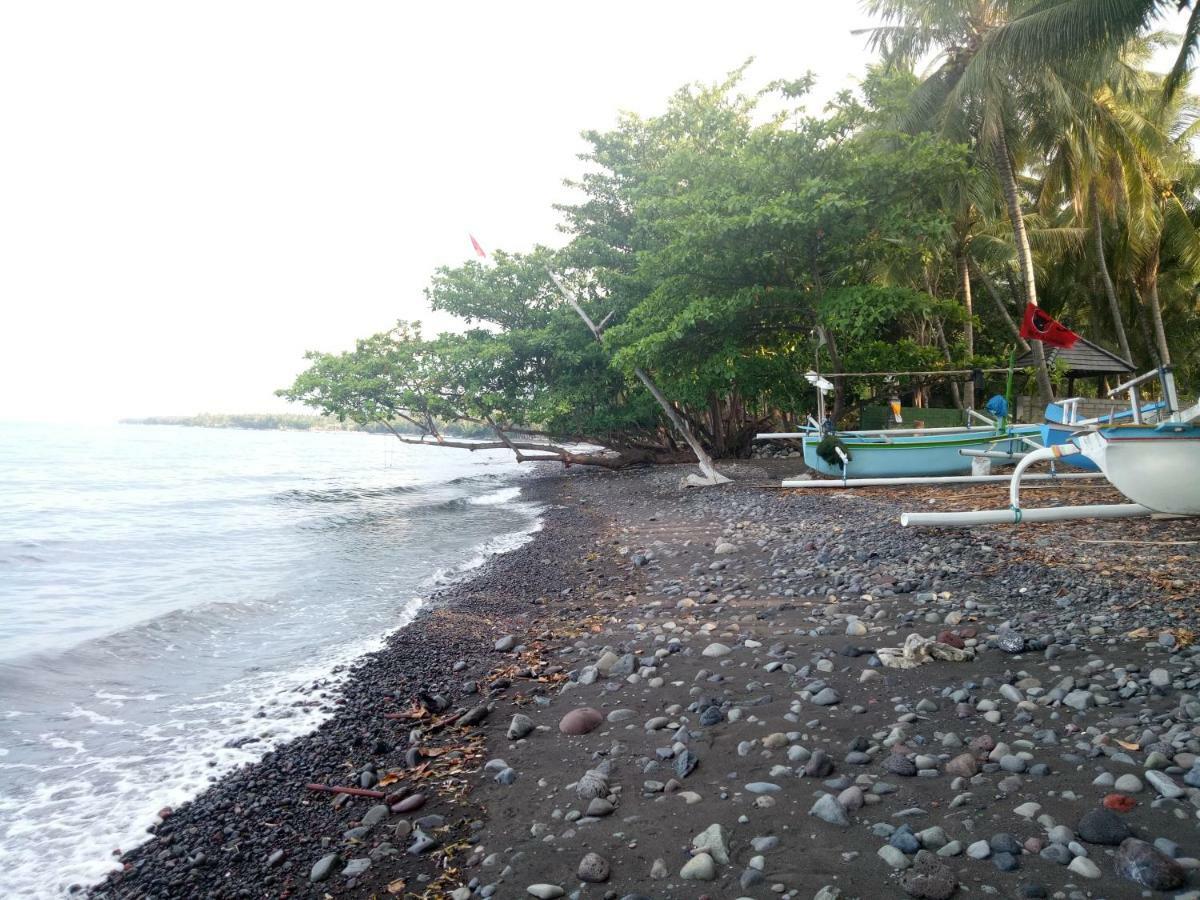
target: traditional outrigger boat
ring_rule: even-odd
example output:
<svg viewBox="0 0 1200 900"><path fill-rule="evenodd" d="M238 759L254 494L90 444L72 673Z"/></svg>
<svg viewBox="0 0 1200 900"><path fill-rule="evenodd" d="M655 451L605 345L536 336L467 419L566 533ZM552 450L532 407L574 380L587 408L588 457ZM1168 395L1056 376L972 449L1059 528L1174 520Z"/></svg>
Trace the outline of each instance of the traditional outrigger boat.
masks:
<svg viewBox="0 0 1200 900"><path fill-rule="evenodd" d="M1068 442L1029 454L1014 472L1012 496L1016 509L1021 474L1031 463L1049 459L1070 459L1079 455L1096 465L1114 487L1132 501L1154 512L1200 516L1200 403L1186 410L1180 410L1172 368L1162 367L1122 384L1109 393L1109 397L1128 392L1131 407L1118 424L1094 425L1071 436ZM1161 382L1164 398L1153 413L1158 422L1148 422L1138 396L1138 386L1156 377Z"/></svg>
<svg viewBox="0 0 1200 900"><path fill-rule="evenodd" d="M844 432L836 435L847 457L834 466L816 452L824 437L818 433L801 436L804 462L811 469L825 475L844 479L952 476L970 474L973 465L972 456L962 454L960 450L975 450L1016 458L1027 449L1021 438L1039 435L1038 426L1019 426L1007 428L994 424L982 427L940 430L914 430L910 433L886 432Z"/></svg>
<svg viewBox="0 0 1200 900"><path fill-rule="evenodd" d="M1090 428L1108 425L1134 424L1134 412L1132 408L1124 411L1091 418L1079 418L1079 408L1082 398L1075 397L1048 405L1045 412L1045 420L1040 427L1041 444L1045 447L1067 444L1075 434ZM1155 422L1165 406L1164 400L1139 406L1141 422ZM1099 466L1084 454L1063 456L1062 461L1077 468L1099 472Z"/></svg>
<svg viewBox="0 0 1200 900"><path fill-rule="evenodd" d="M1131 402L1127 421L1116 424L1096 424L1072 434L1067 442L1028 453L1017 465L1010 482L1010 509L961 513L906 513L901 516L901 525L953 526L1044 521L1073 518L1143 516L1154 513L1200 515L1200 402L1187 409L1180 409L1171 366L1165 366L1126 382L1108 393L1112 397L1126 392ZM1132 503L1128 504L1028 510L1020 506L1020 484L1029 466L1041 461L1069 459L1080 455L1096 465L1108 481ZM1161 382L1164 398L1156 412L1157 422L1145 422L1137 387L1156 377Z"/></svg>
<svg viewBox="0 0 1200 900"><path fill-rule="evenodd" d="M1006 400L997 419L991 419L973 410L967 410L967 424L959 427L834 431L829 423L824 426L810 418L810 425L797 432L758 434L757 439L786 439L801 441L804 463L815 472L846 482L879 479L959 477L969 475L973 469L973 458L983 457L1015 464L1030 447L1038 447L1039 426L1033 425L1013 425L1007 421L1008 404ZM832 389L833 385L815 371L804 376L817 389L819 417L824 418L824 393Z"/></svg>

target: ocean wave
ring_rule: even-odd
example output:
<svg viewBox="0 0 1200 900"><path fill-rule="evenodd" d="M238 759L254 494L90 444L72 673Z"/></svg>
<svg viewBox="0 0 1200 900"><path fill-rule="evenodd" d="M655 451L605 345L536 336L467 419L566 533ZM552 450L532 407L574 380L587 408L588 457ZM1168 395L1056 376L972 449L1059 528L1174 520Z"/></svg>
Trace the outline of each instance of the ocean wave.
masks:
<svg viewBox="0 0 1200 900"><path fill-rule="evenodd" d="M185 700L149 691L100 689L91 691L92 701L121 708L121 718L101 713L84 703L72 706L69 716L86 720L90 728L69 734L42 731L35 739L58 759L39 766L5 760L0 770L19 771L28 788L19 796L0 796L0 849L7 861L0 873L0 895L45 900L61 897L72 885L96 883L117 865L111 849L127 850L144 841L159 808L172 808L190 800L221 775L260 758L279 745L313 731L334 712L338 691L365 655L382 648L389 635L415 618L424 602L414 596L389 628L349 645L330 647L301 667L281 666L249 673L223 687ZM439 569L419 583L422 594L467 579L490 559L528 543L542 526L540 506L514 501L520 492L502 489L481 505L511 504L522 525L472 546L457 563ZM125 658L151 634L180 641L180 632L196 629L204 617L238 618L248 612L247 604L219 603L200 609L179 610L99 642L115 658ZM140 703L160 704L165 698L169 705L157 721L138 723L135 716ZM124 752L96 752L95 742L105 739Z"/></svg>
<svg viewBox="0 0 1200 900"><path fill-rule="evenodd" d="M337 487L306 489L289 489L272 495L272 501L280 503L343 503L386 498L416 493L438 485L403 484L384 487L375 487L341 488Z"/></svg>
<svg viewBox="0 0 1200 900"><path fill-rule="evenodd" d="M498 505L513 502L521 496L522 488L518 485L501 488L479 496L471 497L469 503L473 505Z"/></svg>
<svg viewBox="0 0 1200 900"><path fill-rule="evenodd" d="M85 740L67 740L51 732L37 738L56 753L62 762L36 766L2 763L0 769L29 769L35 774L22 776L29 789L21 797L0 795L0 848L6 860L0 871L0 896L45 900L61 897L72 885L96 883L117 866L108 849L127 850L147 840L146 827L157 820L156 811L185 803L223 774L258 759L277 746L314 730L333 713L332 697L353 671L352 662L382 647L388 631L326 653L302 668L256 673L204 698L205 716L190 718L188 705L180 705L160 724L130 729L126 753L93 755ZM410 621L415 609L397 627Z"/></svg>
<svg viewBox="0 0 1200 900"><path fill-rule="evenodd" d="M144 841L159 809L185 803L230 769L255 761L277 745L312 731L334 712L345 679L364 655L380 648L389 633L407 624L434 590L467 577L494 556L520 546L540 527L540 507L524 501L512 482L518 467L498 454L384 453L375 439L320 441L293 435L179 432L143 446L120 430L105 438L114 449L99 463L70 432L61 458L40 455L36 487L4 492L5 541L0 541L0 618L7 628L0 654L0 898L60 898L70 885L94 883L116 865L115 849L127 850ZM90 479L126 486L103 496L89 489ZM51 520L37 511L47 505L64 507Z"/></svg>
<svg viewBox="0 0 1200 900"><path fill-rule="evenodd" d="M534 517L527 527L494 537L479 545L476 551L468 559L451 567L439 568L421 583L427 589L439 589L464 581L493 557L518 549L531 541L536 533L542 529L543 523L540 517L541 508L529 504L529 508Z"/></svg>

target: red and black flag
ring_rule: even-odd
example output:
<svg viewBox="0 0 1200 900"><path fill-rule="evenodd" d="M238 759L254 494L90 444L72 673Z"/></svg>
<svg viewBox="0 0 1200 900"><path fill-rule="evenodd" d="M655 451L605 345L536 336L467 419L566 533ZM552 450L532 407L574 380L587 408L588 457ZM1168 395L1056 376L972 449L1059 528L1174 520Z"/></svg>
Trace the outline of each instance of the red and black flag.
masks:
<svg viewBox="0 0 1200 900"><path fill-rule="evenodd" d="M1041 341L1052 346L1068 349L1072 347L1080 336L1059 323L1055 319L1031 302L1026 308L1020 332L1022 338Z"/></svg>

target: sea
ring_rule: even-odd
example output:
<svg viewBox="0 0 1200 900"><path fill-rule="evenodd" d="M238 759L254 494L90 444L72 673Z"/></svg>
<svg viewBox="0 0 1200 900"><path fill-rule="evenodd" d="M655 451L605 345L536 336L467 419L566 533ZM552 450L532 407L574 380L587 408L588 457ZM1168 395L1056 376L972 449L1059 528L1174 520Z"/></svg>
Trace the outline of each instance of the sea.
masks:
<svg viewBox="0 0 1200 900"><path fill-rule="evenodd" d="M463 578L493 555L525 544L540 525L540 507L522 497L520 469L508 453L415 447L386 436L361 433L212 429L180 426L0 424L0 897L55 898L104 878L119 854L144 840L159 810L184 804L222 774L319 725L352 663L409 622L435 589Z"/></svg>

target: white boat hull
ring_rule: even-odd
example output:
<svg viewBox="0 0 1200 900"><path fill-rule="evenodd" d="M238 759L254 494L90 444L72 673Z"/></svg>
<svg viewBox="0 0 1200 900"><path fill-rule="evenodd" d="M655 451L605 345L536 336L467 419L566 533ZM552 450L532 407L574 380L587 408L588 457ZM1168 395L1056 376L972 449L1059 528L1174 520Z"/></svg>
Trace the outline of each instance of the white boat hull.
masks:
<svg viewBox="0 0 1200 900"><path fill-rule="evenodd" d="M1200 515L1200 428L1186 425L1146 427L1133 426L1112 428L1076 436L1073 441L1087 457L1096 463L1110 483L1133 502L1160 513Z"/></svg>

